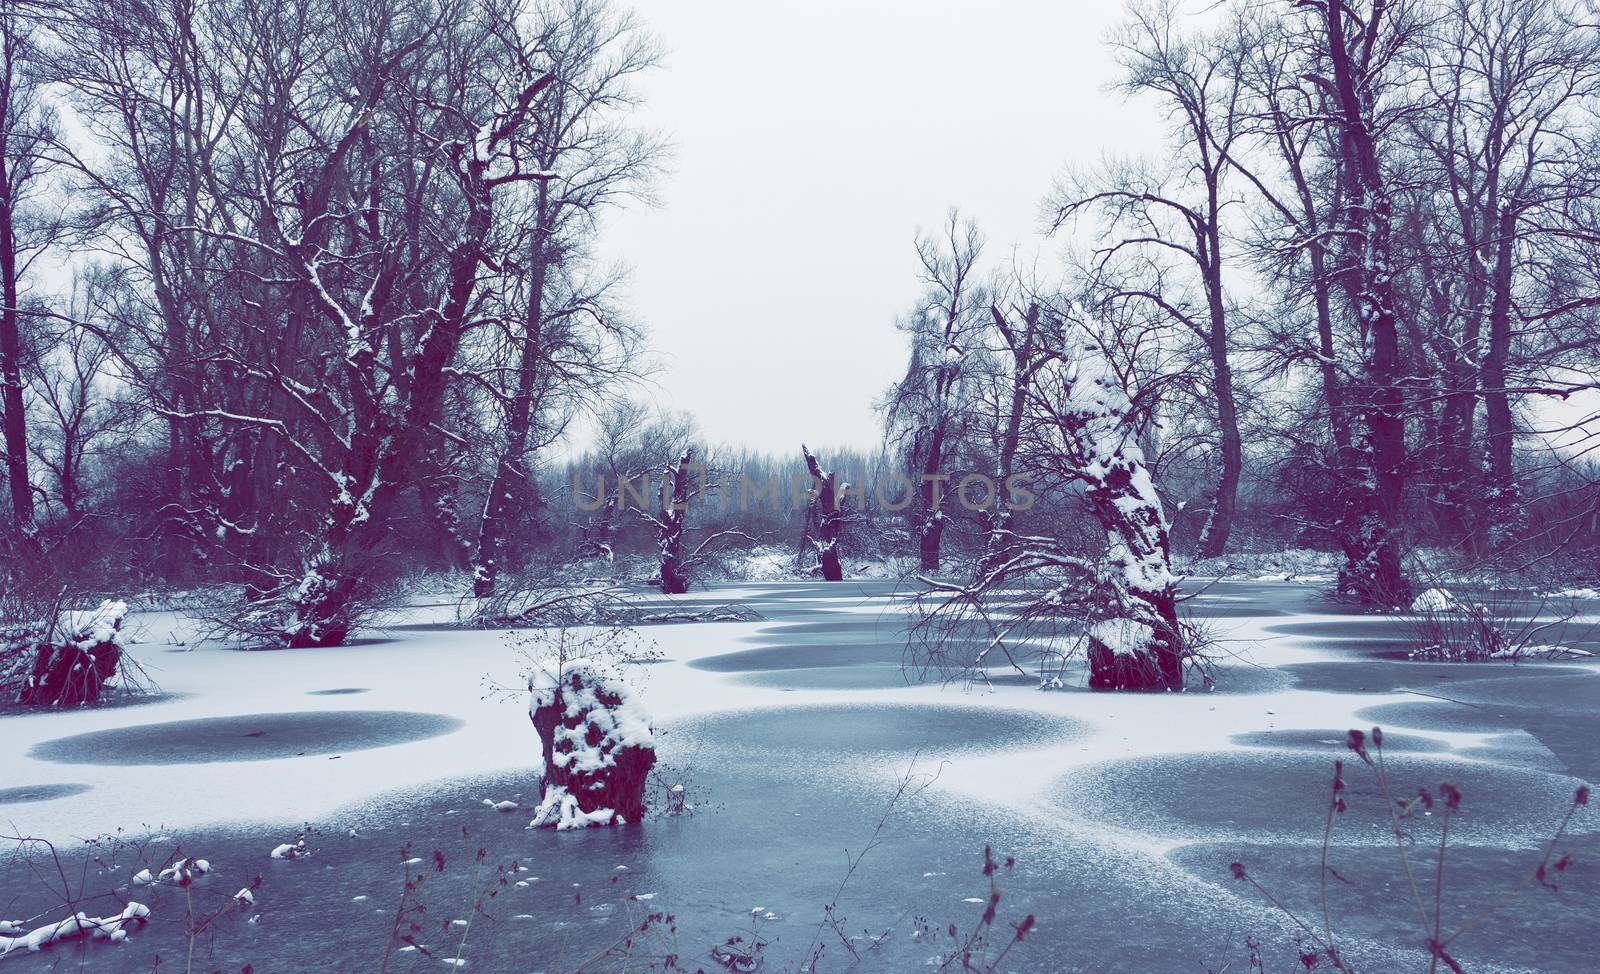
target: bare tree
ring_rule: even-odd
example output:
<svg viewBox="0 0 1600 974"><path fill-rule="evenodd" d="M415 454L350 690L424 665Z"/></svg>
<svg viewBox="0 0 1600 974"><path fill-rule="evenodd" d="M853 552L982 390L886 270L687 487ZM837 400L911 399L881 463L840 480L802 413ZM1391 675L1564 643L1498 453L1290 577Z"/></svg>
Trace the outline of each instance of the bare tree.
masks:
<svg viewBox="0 0 1600 974"><path fill-rule="evenodd" d="M1410 120L1437 215L1454 217L1427 221L1449 272L1443 285L1448 310L1434 343L1442 364L1440 451L1452 532L1481 549L1487 540L1509 540L1521 511L1513 462L1515 388L1531 386L1547 376L1516 377L1529 352L1538 364L1542 334L1534 327L1518 331L1514 307L1527 297L1525 251L1534 235L1545 232L1543 214L1563 211L1567 202L1593 192L1584 176L1580 137L1600 80L1600 39L1593 30L1572 30L1576 7L1553 0L1453 0L1412 53L1430 89L1430 110ZM1474 426L1480 397L1484 406L1483 471L1475 454ZM1485 477L1481 499L1473 488Z"/></svg>
<svg viewBox="0 0 1600 974"><path fill-rule="evenodd" d="M1011 305L1004 311L998 303L991 303L989 310L1003 363L998 379L997 406L999 410L996 451L998 488L990 510L984 553L979 565L979 573L992 572L1011 547L1014 538L1011 491L1017 472L1017 455L1029 398L1037 373L1050 362L1052 347L1059 347L1060 322L1052 316L1047 321L1039 299L1030 297L1024 306Z"/></svg>
<svg viewBox="0 0 1600 974"><path fill-rule="evenodd" d="M147 405L164 410L168 430L162 502L150 513L166 567L173 571L211 547L230 550L247 538L226 526L250 527L246 518L220 516L226 469L253 430L228 429L201 416L207 404L229 411L256 411L245 387L204 366L208 354L235 337L232 321L260 322L248 304L227 308L231 288L214 287L226 243L185 229L222 222L225 195L217 181L230 113L219 109L224 83L215 43L221 26L238 18L241 37L270 18L250 4L209 7L185 0L81 2L65 0L44 8L52 42L50 76L68 95L84 139L55 138L49 151L74 180L73 241L84 249L98 249L120 265L135 299L123 303L115 331L101 332ZM290 16L271 20L276 42L284 45L274 67L291 73L309 54L303 41L326 24L309 23L310 10L297 5ZM263 82L284 84L282 75Z"/></svg>
<svg viewBox="0 0 1600 974"><path fill-rule="evenodd" d="M479 529L474 570L474 592L481 598L493 592L513 482L527 480L525 461L538 393L554 383L575 394L593 394L604 381L618 379L627 369L635 333L622 316L602 301L607 280L585 288L581 257L601 209L643 194L665 148L657 136L628 127L626 114L638 101L630 86L634 76L656 64L660 50L630 14L619 13L597 0L556 0L534 8L544 36L544 54L557 81L540 93L531 110L538 123L514 143L518 152L549 176L536 182L527 208L525 253L519 290L523 307L507 334L511 351L508 388L498 393L505 409L504 434Z"/></svg>
<svg viewBox="0 0 1600 974"><path fill-rule="evenodd" d="M1207 405L1215 413L1218 480L1198 546L1197 557L1210 558L1223 554L1232 530L1244 457L1234 376L1224 226L1235 153L1243 134L1237 46L1225 38L1184 33L1176 22L1181 13L1175 0L1131 4L1128 18L1112 42L1124 74L1119 86L1128 95L1149 94L1155 96L1171 121L1171 161L1158 167L1118 162L1059 188L1051 204L1053 231L1084 211L1097 211L1111 232L1110 241L1096 253L1102 272L1118 259L1128 265L1107 284L1114 299L1148 301L1200 342L1212 374Z"/></svg>
<svg viewBox="0 0 1600 974"><path fill-rule="evenodd" d="M94 330L69 323L48 329L44 337L50 347L31 362L29 383L34 392L37 423L31 446L34 458L54 482L54 491L42 491L57 506L69 532L86 516L92 476L114 444L111 440L127 435L126 412L112 401L111 349ZM74 321L94 321L103 318L102 300L110 275L101 269L91 269L75 279L70 318Z"/></svg>
<svg viewBox="0 0 1600 974"><path fill-rule="evenodd" d="M1366 339L1362 362L1364 446L1361 455L1363 480L1371 482L1368 509L1361 512L1355 535L1362 544L1343 572L1340 586L1367 601L1393 605L1409 601L1410 585L1402 567L1402 503L1407 466L1406 409L1396 291L1393 185L1379 146L1387 132L1379 98L1396 80L1393 59L1414 41L1419 24L1404 5L1390 6L1386 0L1374 0L1361 14L1339 1L1309 15L1318 25L1320 44L1331 78L1316 78L1330 92L1331 122L1339 137L1337 162L1345 193L1338 224L1342 244L1336 273Z"/></svg>
<svg viewBox="0 0 1600 974"><path fill-rule="evenodd" d="M1281 327L1267 326L1266 351L1292 364L1313 363L1321 374L1321 408L1334 442L1324 475L1335 485L1324 525L1337 539L1347 557L1338 582L1340 590L1371 604L1396 604L1407 599L1410 587L1401 564L1405 540L1403 504L1410 458L1405 428L1414 406L1406 366L1416 349L1405 348L1400 309L1410 292L1396 253L1396 130L1417 107L1402 54L1418 40L1419 20L1413 3L1306 5L1293 21L1241 13L1231 33L1240 52L1241 75L1251 95L1252 132L1282 167L1280 177L1265 176L1260 161L1235 154L1235 167L1265 201L1258 249L1265 268L1295 288L1280 303ZM1310 444L1299 444L1293 454L1300 463L1317 456ZM1314 325L1309 336L1301 326L1309 303Z"/></svg>
<svg viewBox="0 0 1600 974"><path fill-rule="evenodd" d="M889 438L901 445L914 487L913 526L918 537L920 569L933 572L939 568L941 543L947 519L945 483L951 474L946 468L962 435L966 400L964 360L967 352L975 343L974 335L985 323L987 302L975 279L975 269L983 251L983 238L975 223L951 209L939 236L920 235L916 246L925 293L916 310L899 324L910 338L911 356L905 375L889 393L883 404Z"/></svg>
<svg viewBox="0 0 1600 974"><path fill-rule="evenodd" d="M1283 423L1275 425L1274 434L1297 439L1291 452L1296 465L1317 464L1310 477L1334 483L1332 510L1298 513L1302 523L1331 531L1351 559L1362 557L1353 514L1364 506L1355 426L1353 376L1347 365L1334 278L1335 215L1341 204L1342 185L1328 171L1335 141L1324 126L1311 123L1326 116L1326 90L1301 78L1312 69L1305 57L1313 45L1285 20L1269 16L1240 14L1230 34L1244 55L1240 60L1241 80L1250 95L1250 127L1259 152L1234 157L1235 170L1251 183L1264 205L1256 220L1255 262L1279 288L1280 298L1272 308L1261 345L1271 361L1292 368L1309 365L1316 371L1317 422L1326 428L1332 455L1325 459L1315 443L1303 441Z"/></svg>

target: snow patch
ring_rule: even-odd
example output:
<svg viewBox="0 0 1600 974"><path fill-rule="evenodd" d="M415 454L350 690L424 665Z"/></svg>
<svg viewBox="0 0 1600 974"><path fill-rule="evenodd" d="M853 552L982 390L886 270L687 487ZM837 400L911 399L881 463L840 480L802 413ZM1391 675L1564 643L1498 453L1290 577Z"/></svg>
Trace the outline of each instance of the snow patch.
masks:
<svg viewBox="0 0 1600 974"><path fill-rule="evenodd" d="M1440 588L1431 588L1418 595L1413 601L1410 607L1410 611L1419 613L1434 612L1450 612L1459 611L1464 607L1448 589Z"/></svg>
<svg viewBox="0 0 1600 974"><path fill-rule="evenodd" d="M603 827L622 820L612 809L603 808L584 813L579 807L578 799L563 786L553 786L548 788L528 827L533 828L553 827L558 831L590 827Z"/></svg>

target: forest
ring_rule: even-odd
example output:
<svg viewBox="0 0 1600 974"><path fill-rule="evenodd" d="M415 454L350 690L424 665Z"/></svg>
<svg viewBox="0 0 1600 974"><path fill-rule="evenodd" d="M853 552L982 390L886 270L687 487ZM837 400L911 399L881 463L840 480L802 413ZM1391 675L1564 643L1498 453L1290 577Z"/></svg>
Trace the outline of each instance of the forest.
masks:
<svg viewBox="0 0 1600 974"><path fill-rule="evenodd" d="M480 597L505 573L539 573L617 543L649 547L656 529L625 511L590 514L575 503L596 477L659 472L693 447L709 470L805 473L799 454L697 442L694 420L649 406L647 313L616 298L622 272L594 256L605 210L649 204L670 143L632 121L637 76L656 67L661 45L631 13L601 3L489 4L16 3L5 12L0 243L8 549L32 588L233 585L252 608L238 622L297 646L340 642L375 588L416 572L471 572ZM1305 546L1342 552L1339 589L1376 606L1408 601L1411 552L1439 548L1472 565L1557 562L1582 576L1595 548L1593 436L1597 218L1595 28L1559 2L1230 5L1199 28L1173 4L1135 4L1112 39L1123 94L1155 101L1168 123L1163 161L1116 156L1040 187L1043 232L1061 242L1059 263L1012 268L955 209L916 237L919 279L906 281L904 378L877 396L884 425L878 454L830 461L860 478L904 473L918 487L898 518L871 495L849 512L864 523L851 542L938 570L1024 540L1076 557L1099 545L1089 439L1114 453L1135 445L1184 556ZM935 494L933 476L1028 474L1048 502L1017 524L982 523ZM805 513L688 514L720 531L803 538ZM1081 362L1128 398L1095 429L1075 425Z"/></svg>

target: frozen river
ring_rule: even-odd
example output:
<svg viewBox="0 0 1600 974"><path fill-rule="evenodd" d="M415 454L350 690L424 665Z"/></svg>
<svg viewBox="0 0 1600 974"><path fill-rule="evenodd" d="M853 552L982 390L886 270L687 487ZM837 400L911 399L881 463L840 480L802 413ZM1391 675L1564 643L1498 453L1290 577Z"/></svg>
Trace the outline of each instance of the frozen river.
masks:
<svg viewBox="0 0 1600 974"><path fill-rule="evenodd" d="M11 852L0 870L0 919L46 919L62 898L109 893L78 907L93 915L117 912L116 895L149 904L153 922L124 943L6 956L5 969L139 971L184 969L189 953L183 891L128 887L132 873L178 849L211 862L193 904L204 917L261 876L251 910L227 910L192 939L194 971L378 971L397 922L424 948L392 955L388 970L436 970L458 956L467 971L639 970L673 951L684 969L717 971L710 946L752 932L766 942L764 970L796 970L823 945L816 970L927 971L975 924L990 888L980 872L985 844L1017 861L1001 878L1000 926L1033 913L1038 925L1001 971L1246 971L1249 940L1259 944L1271 971L1294 970L1295 925L1229 872L1235 860L1320 932L1319 862L1334 759L1346 759L1347 804L1333 831L1329 910L1341 947L1357 971L1427 971L1417 910L1373 774L1344 747L1347 728L1384 727L1386 765L1400 797L1449 781L1465 796L1453 819L1440 910L1447 930L1530 877L1580 781L1600 778L1600 670L1592 664L1463 664L1407 662L1405 622L1351 613L1295 583L1220 582L1190 604L1221 641L1216 688L1171 696L1038 691L1019 678L978 689L907 682L902 666L909 614L892 581L713 586L678 601L686 606L742 601L761 621L644 626L665 658L635 671L657 726L660 758L696 810L624 828L557 833L524 829L537 782L537 744L521 700L492 692L518 678L514 634L453 629L448 606L420 606L360 646L252 653L194 644L181 618L148 616L137 651L163 692L145 704L0 718L0 818L9 833L55 841L64 861ZM1467 971L1592 971L1599 892L1592 844L1582 845L1554 891L1535 884L1451 946ZM820 921L908 771L933 783L898 803L834 907L859 959ZM1407 823L1413 872L1431 914L1439 814ZM628 964L613 957L582 967L654 910L673 918L640 940ZM307 859L268 858L310 823ZM1594 808L1580 809L1571 829L1581 835L1597 829ZM522 802L518 813L491 812L483 800ZM86 847L82 840L121 830L122 839Z"/></svg>

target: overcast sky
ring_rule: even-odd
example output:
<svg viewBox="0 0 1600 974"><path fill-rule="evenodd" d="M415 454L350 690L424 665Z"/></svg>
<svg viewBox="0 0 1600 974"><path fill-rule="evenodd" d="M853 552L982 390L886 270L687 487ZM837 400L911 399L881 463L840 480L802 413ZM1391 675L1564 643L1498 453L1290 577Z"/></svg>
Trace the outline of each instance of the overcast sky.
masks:
<svg viewBox="0 0 1600 974"><path fill-rule="evenodd" d="M1102 40L1122 7L1111 0L1024 3L935 0L651 0L637 8L668 51L664 65L643 81L644 120L673 139L675 152L655 209L636 207L608 221L606 249L632 268L628 303L646 326L661 366L653 393L662 405L694 414L708 440L788 451L800 443L870 447L879 441L873 403L904 365L905 348L893 321L917 296L913 242L918 229L934 228L952 205L975 217L987 232L991 260L1008 261L1015 247L1037 252L1041 202L1063 166L1154 147L1161 123L1151 107L1105 90L1117 71Z"/></svg>

